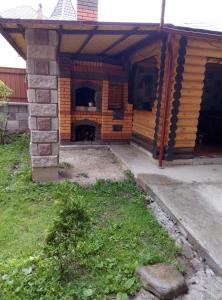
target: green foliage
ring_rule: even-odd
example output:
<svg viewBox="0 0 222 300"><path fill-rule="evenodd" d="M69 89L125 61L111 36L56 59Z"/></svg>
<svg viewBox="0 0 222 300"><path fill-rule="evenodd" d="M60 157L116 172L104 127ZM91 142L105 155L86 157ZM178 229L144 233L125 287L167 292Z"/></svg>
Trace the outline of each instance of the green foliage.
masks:
<svg viewBox="0 0 222 300"><path fill-rule="evenodd" d="M0 81L0 102L6 102L10 96L11 96L13 91L1 80Z"/></svg>
<svg viewBox="0 0 222 300"><path fill-rule="evenodd" d="M68 197L62 200L60 204L60 208L57 219L55 219L53 227L49 233L46 240L47 245L45 249L48 257L53 257L57 266L58 266L57 270L61 277L61 280L65 281L69 281L74 278L74 275L78 268L78 261L76 248L79 240L83 238L86 233L89 226L89 217L86 209L81 202L81 197L77 195L77 197L73 197L71 192Z"/></svg>
<svg viewBox="0 0 222 300"><path fill-rule="evenodd" d="M135 268L142 264L152 264L158 262L176 262L178 250L174 242L157 222L150 212L144 207L144 195L135 185L132 177L119 182L107 181L98 181L95 185L88 187L81 187L68 182L49 184L36 184L31 181L31 176L28 151L28 136L23 136L19 138L15 136L13 144L5 145L0 145L0 285L0 299L47 300L103 300L114 299L123 300L127 299L127 294L132 294L141 287L135 273Z"/></svg>
<svg viewBox="0 0 222 300"><path fill-rule="evenodd" d="M2 145L5 141L5 135L7 126L8 114L8 104L7 102L9 97L11 96L13 91L2 81L0 79L0 142Z"/></svg>
<svg viewBox="0 0 222 300"><path fill-rule="evenodd" d="M117 300L128 300L128 297L126 293L118 293L117 296Z"/></svg>

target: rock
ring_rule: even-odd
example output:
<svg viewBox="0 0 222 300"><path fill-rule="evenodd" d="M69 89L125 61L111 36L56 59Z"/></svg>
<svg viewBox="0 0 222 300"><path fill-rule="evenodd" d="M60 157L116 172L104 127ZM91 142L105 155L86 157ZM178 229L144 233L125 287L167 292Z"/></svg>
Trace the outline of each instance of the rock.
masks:
<svg viewBox="0 0 222 300"><path fill-rule="evenodd" d="M182 246L182 255L183 255L188 259L192 259L194 255L193 252L193 251L190 245L187 241L185 241Z"/></svg>
<svg viewBox="0 0 222 300"><path fill-rule="evenodd" d="M139 276L144 288L152 293L161 299L171 299L180 295L186 292L187 288L184 277L179 273L174 265L161 263L150 266L142 267L137 268L136 272L137 272Z"/></svg>
<svg viewBox="0 0 222 300"><path fill-rule="evenodd" d="M157 300L160 298L158 298L149 292L144 290L145 289L141 289L137 295L133 297L130 298L130 300Z"/></svg>
<svg viewBox="0 0 222 300"><path fill-rule="evenodd" d="M193 267L195 270L196 271L202 270L203 268L202 262L197 258L193 258L191 261L191 263Z"/></svg>

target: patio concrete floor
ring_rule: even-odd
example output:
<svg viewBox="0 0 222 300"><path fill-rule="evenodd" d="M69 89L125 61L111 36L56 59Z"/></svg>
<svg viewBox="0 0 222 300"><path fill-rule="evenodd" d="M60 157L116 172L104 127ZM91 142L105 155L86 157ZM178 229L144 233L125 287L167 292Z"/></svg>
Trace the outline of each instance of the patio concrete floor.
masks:
<svg viewBox="0 0 222 300"><path fill-rule="evenodd" d="M101 179L120 180L124 178L124 168L121 163L117 160L115 155L106 147L80 147L82 146L74 147L70 147L62 146L60 150L60 170L61 180L67 179L71 181L75 182L81 185L95 184L97 180Z"/></svg>
<svg viewBox="0 0 222 300"><path fill-rule="evenodd" d="M181 231L188 239L206 260L209 265L217 274L222 275L222 165L180 165L168 166L163 169L159 168L148 155L139 149L131 145L111 145L110 149L134 175L138 183L147 191L151 193L162 209L166 211L177 223Z"/></svg>

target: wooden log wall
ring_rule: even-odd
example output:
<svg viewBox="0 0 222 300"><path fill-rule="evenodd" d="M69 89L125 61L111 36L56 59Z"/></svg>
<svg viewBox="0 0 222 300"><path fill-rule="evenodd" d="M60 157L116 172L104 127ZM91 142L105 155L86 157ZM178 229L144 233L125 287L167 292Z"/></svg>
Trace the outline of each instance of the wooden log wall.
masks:
<svg viewBox="0 0 222 300"><path fill-rule="evenodd" d="M178 118L176 136L175 148L194 148L196 139L197 130L199 114L203 91L205 74L206 64L208 62L212 62L219 63L219 60L222 59L222 41L215 41L204 39L192 38L188 38L185 61L181 94Z"/></svg>
<svg viewBox="0 0 222 300"><path fill-rule="evenodd" d="M171 129L170 127L172 123L173 106L175 89L175 83L176 79L178 62L177 63L179 52L178 54L179 49L180 37L179 35L175 35L173 41L172 40L173 60L172 65L173 71L173 76L171 77L170 88L170 98L171 100L168 109L170 112L168 115L167 122L166 137L168 137L165 141L165 146L167 146L170 138L170 133ZM163 89L162 91L161 110L159 124L159 128L157 142L158 147L160 144L161 135L162 129L163 119L164 107L164 103L165 99L164 98L166 86L166 77L167 75L165 70L164 75ZM166 66L168 63L168 51L166 51L165 68L166 71Z"/></svg>
<svg viewBox="0 0 222 300"><path fill-rule="evenodd" d="M155 148L154 152L158 152L158 148L160 144L160 140L162 127L163 117L163 107L164 109L163 101L166 84L166 75L165 71L167 62L167 50L165 56L164 76L163 80L162 95L162 101L160 98L159 109L159 113L157 113L158 102L156 98L152 111L140 110L133 110L133 133L151 141L156 140L154 149ZM156 42L152 45L140 51L134 55L131 59L131 63L139 62L139 61L153 57L157 59L159 74L160 75L161 56L162 44L162 40ZM174 87L175 78L177 63L179 45L179 41L180 37L176 36L173 43L174 60L173 61L173 73L174 75L171 80L171 99L173 99ZM167 123L167 131L166 136L168 136L170 131L170 121L171 115L169 113ZM172 105L173 101L171 101L169 111L173 110L172 109ZM166 137L166 146L169 140ZM160 76L158 76L158 85L159 84ZM158 154L153 153L154 157ZM158 86L157 90L158 92ZM157 96L158 99L158 93Z"/></svg>
<svg viewBox="0 0 222 300"><path fill-rule="evenodd" d="M133 133L142 137L145 139L153 140L154 139L154 135L156 119L157 102L155 99L154 105L152 111L140 110L133 109L133 114L133 130L132 128ZM131 56L130 60L131 64L141 61L146 59L155 57L157 61L158 66L157 64L158 70L160 66L161 54L161 48L162 42L158 41L153 44L143 49L142 49L132 56Z"/></svg>
<svg viewBox="0 0 222 300"><path fill-rule="evenodd" d="M201 38L187 37L182 43L182 36L176 34L173 39L173 51L174 55L173 68L173 75L171 79L171 98L167 123L167 127L166 152L170 145L176 151L170 152L171 158L175 158L173 153L183 153L192 153L195 146L198 122L203 91L206 66L207 63L222 63L222 41L205 39ZM157 148L157 154L160 142L161 130L162 132L164 91L166 86L165 73L164 79L159 117L156 115L157 109L157 101L155 101L154 106L151 112L144 110L133 110L133 134L137 135L146 140L155 140ZM130 60L132 64L155 56L158 63L158 68L160 67L161 57L161 41L158 41L144 49L142 49L132 56ZM176 82L178 75L182 75L182 81L177 85L181 85L178 98L175 102ZM181 63L180 57L185 58L185 62ZM185 47L184 53L181 54L181 48ZM167 63L167 51L166 53L165 67ZM175 114L175 103L177 103L177 110ZM158 122L158 129L155 133L155 128ZM171 125L174 120L174 126ZM179 70L182 69L180 74Z"/></svg>

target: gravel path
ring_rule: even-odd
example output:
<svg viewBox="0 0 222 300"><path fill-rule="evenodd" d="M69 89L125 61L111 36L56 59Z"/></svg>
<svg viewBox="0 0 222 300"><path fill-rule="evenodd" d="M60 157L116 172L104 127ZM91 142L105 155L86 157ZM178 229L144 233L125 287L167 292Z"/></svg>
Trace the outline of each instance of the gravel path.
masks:
<svg viewBox="0 0 222 300"><path fill-rule="evenodd" d="M182 251L180 259L182 264L186 266L186 280L189 290L187 294L176 298L178 300L222 300L222 278L218 276L210 269L193 248L191 244L187 240L185 235L181 232L177 226L159 207L153 200L150 196L147 196L148 208L152 210L157 219L175 240L178 245L182 248ZM158 300L158 298L147 292L142 290L136 296L131 298L131 300Z"/></svg>

